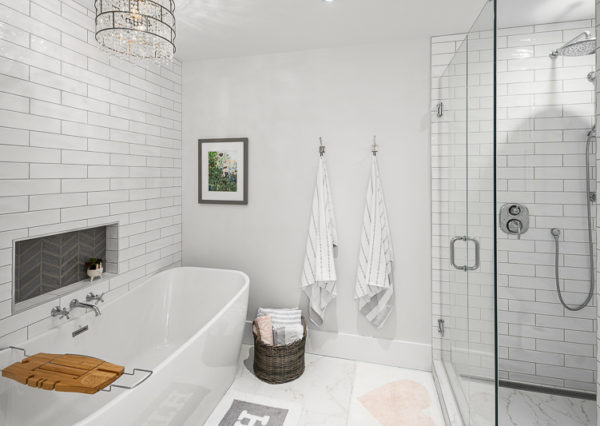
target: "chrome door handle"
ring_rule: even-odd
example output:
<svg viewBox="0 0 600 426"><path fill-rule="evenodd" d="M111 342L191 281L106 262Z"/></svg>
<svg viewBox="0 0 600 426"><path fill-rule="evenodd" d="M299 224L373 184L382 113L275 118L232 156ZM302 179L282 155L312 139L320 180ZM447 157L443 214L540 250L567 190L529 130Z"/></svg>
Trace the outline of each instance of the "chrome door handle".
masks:
<svg viewBox="0 0 600 426"><path fill-rule="evenodd" d="M467 237L466 239L467 243L468 241L472 241L474 243L475 247L475 264L472 266L467 266L467 270L473 271L479 269L480 267L480 244L478 240L471 238Z"/></svg>
<svg viewBox="0 0 600 426"><path fill-rule="evenodd" d="M453 238L452 238L450 242L450 262L453 267L458 270L461 270L466 271L467 266L460 266L456 265L455 260L455 245L457 241L466 241L467 236L457 236Z"/></svg>
<svg viewBox="0 0 600 426"><path fill-rule="evenodd" d="M453 267L458 270L467 271L471 271L479 269L480 265L480 246L479 242L475 239L464 236L458 236L451 239L450 244L450 262ZM467 242L472 241L475 246L475 263L473 266L463 265L462 266L456 265L455 258L455 245L457 241L463 241Z"/></svg>

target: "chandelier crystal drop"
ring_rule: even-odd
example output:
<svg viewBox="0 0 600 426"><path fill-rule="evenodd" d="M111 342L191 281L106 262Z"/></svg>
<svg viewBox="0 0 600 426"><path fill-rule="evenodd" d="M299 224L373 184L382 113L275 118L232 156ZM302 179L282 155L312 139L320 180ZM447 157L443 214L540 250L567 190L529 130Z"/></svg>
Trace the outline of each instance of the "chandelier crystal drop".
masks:
<svg viewBox="0 0 600 426"><path fill-rule="evenodd" d="M109 53L128 58L143 59L151 59L158 63L170 63L176 50L175 45L176 30L174 13L175 9L174 0L95 0L96 16L96 30L95 37L100 46Z"/></svg>

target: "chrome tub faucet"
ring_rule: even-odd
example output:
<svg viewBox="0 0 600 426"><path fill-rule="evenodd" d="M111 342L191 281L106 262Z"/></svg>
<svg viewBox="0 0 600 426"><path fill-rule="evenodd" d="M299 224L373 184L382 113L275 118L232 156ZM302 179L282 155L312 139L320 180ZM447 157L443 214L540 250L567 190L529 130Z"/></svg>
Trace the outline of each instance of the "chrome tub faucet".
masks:
<svg viewBox="0 0 600 426"><path fill-rule="evenodd" d="M70 303L70 309L72 310L75 308L88 308L94 310L95 315L97 316L101 315L100 309L95 305L87 303L80 302L76 299L73 299Z"/></svg>

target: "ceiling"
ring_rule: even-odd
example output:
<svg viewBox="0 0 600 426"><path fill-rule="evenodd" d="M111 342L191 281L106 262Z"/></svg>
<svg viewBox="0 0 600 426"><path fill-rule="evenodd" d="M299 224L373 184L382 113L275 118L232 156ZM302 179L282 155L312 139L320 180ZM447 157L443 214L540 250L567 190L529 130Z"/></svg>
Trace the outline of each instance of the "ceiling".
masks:
<svg viewBox="0 0 600 426"><path fill-rule="evenodd" d="M321 0L176 0L177 36L177 58L183 61L211 58L241 56L321 48L463 32L469 29L486 0L337 0L328 3Z"/></svg>
<svg viewBox="0 0 600 426"><path fill-rule="evenodd" d="M502 28L527 25L570 21L595 18L595 0L498 0L498 25Z"/></svg>
<svg viewBox="0 0 600 426"><path fill-rule="evenodd" d="M467 32L488 0L335 0L331 3L320 0L175 0L177 24L177 58L183 61L212 58L242 56L311 49ZM500 28L594 18L595 13L595 0L497 0L498 24ZM481 20L487 28L491 19L491 4ZM93 0L73 0L93 10Z"/></svg>

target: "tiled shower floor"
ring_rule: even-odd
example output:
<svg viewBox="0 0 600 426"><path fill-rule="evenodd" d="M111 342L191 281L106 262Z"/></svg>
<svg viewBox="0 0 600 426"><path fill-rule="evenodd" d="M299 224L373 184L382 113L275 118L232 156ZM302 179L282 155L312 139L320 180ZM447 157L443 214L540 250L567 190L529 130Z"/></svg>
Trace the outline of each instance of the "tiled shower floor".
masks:
<svg viewBox="0 0 600 426"><path fill-rule="evenodd" d="M217 426L231 405L233 398L257 404L289 409L285 426L372 426L384 424L404 425L443 426L444 423L431 373L306 354L306 372L297 380L283 385L269 385L256 378L252 372L252 347L244 346L242 350L241 367L233 384L205 425L210 426Z"/></svg>
<svg viewBox="0 0 600 426"><path fill-rule="evenodd" d="M572 398L542 393L499 387L498 426L596 426L596 401L576 398ZM476 425L494 425L493 413L483 412L478 412L478 407L489 407L489 404L478 404L477 401L493 398L493 386L477 380L469 380L468 386L472 420Z"/></svg>
<svg viewBox="0 0 600 426"><path fill-rule="evenodd" d="M596 426L596 401L580 399L512 389L501 387L499 391L499 426L514 426L512 425L525 426L534 425L555 426Z"/></svg>

